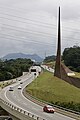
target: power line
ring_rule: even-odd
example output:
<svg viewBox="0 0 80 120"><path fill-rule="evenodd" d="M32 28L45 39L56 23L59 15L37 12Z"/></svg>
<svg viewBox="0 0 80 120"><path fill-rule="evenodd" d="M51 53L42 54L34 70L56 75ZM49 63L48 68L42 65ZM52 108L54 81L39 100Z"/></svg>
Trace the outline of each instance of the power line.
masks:
<svg viewBox="0 0 80 120"><path fill-rule="evenodd" d="M61 37L64 39L69 39L69 41L72 40L76 40L74 38L70 37ZM53 39L54 37L58 38L57 37L56 35L53 35ZM9 35L9 34L5 34L1 33L4 35ZM22 31L18 31L17 29L18 32L22 32ZM77 40L80 40L80 39L77 38ZM18 36L14 36L12 37L16 37ZM33 34L32 32L31 35ZM23 31L23 32L24 32L25 31ZM12 35L10 35L10 36L11 36ZM31 39L32 39L32 38L31 37Z"/></svg>
<svg viewBox="0 0 80 120"><path fill-rule="evenodd" d="M19 18L27 20L31 22L34 22L32 23L28 23L29 24L41 26L43 27L43 26L51 29L55 29L54 28L49 26L50 25L55 27L56 29L56 25L52 24L50 24L38 21L33 20L26 18L19 17L14 15L5 14L5 15L10 16L12 16L16 18ZM20 20L16 20L18 19L14 20L9 18L4 17L0 17L1 18L2 18L6 19L20 22L25 23L27 23L22 21ZM69 27L65 27L69 30L68 31L74 30L74 29L74 28ZM80 29L75 29L75 31L76 30L80 31ZM4 15L4 13L0 13L0 14ZM64 26L63 29L65 30ZM37 24L40 23L42 24Z"/></svg>
<svg viewBox="0 0 80 120"><path fill-rule="evenodd" d="M31 29L25 29L21 27L17 27L12 25L5 24L1 24L0 22L1 25L8 26L3 28L9 28L7 29L14 30L20 32L22 32L32 34L40 35L40 37L44 36L44 37L48 37L47 36L52 38L54 37L52 36L56 36L56 35L43 32L30 30ZM66 37L69 38L73 38L71 37ZM17 29L15 29L15 28L16 28ZM23 30L22 31L22 29L23 29ZM30 33L30 32L31 32L32 33ZM76 32L75 31L75 33L76 33ZM46 35L46 36L45 36L45 35Z"/></svg>
<svg viewBox="0 0 80 120"><path fill-rule="evenodd" d="M37 32L37 33L42 35L43 34L55 36L56 35L45 33L38 31L40 32L36 31L28 30L29 33L30 31L33 32ZM8 29L12 29L14 28L10 28ZM67 37L65 38L69 38L71 37ZM20 30L15 30L18 31ZM8 26L10 26L9 24ZM8 19L8 18L7 17L7 19ZM79 30L78 29L78 31L79 31ZM21 30L21 32L22 32L22 31ZM24 30L24 32L25 32L25 31ZM79 39L78 38L78 40L79 40Z"/></svg>
<svg viewBox="0 0 80 120"><path fill-rule="evenodd" d="M9 28L10 30L14 30L19 32L30 33L30 32L33 32L33 34L43 35L42 36L47 37L48 36L48 37L52 37L53 36L53 34L45 33L45 32L41 32L41 31L35 31L35 30L34 31L29 29L24 29L24 28L16 27L17 26L7 25L7 24L1 24L1 25L4 25L8 27L4 27L4 28ZM3 28L3 27L2 27ZM11 27L11 28L10 28ZM16 28L16 29L15 28ZM18 30L17 30L18 29ZM22 30L23 29L23 30Z"/></svg>
<svg viewBox="0 0 80 120"><path fill-rule="evenodd" d="M18 18L25 19L33 22L37 22L48 25L51 25L49 26L44 26L46 27L48 27L53 28L51 27L50 26L53 26L57 27L56 26L56 25L43 22L39 21L26 18L23 18L19 16L12 15L4 13L0 13L0 14L10 16ZM5 7L13 10L16 10L14 9L9 7ZM71 29L71 27L66 27L67 29ZM70 22L68 23L72 23L74 22ZM72 30L74 29L73 27ZM80 32L80 29L78 29L79 30ZM4 8L3 6L2 8ZM26 8L25 10L27 10ZM20 10L21 10L21 9L20 8ZM17 11L18 11L18 10L17 9ZM25 11L24 10L24 12L25 12ZM41 26L41 25L40 24L40 26Z"/></svg>
<svg viewBox="0 0 80 120"><path fill-rule="evenodd" d="M14 36L10 35L6 34L8 35L4 34L0 34L0 36L6 40L11 40L9 41L14 40L20 42L21 42L28 45L28 43L31 43L36 45L40 45L41 47L45 46L43 47L48 46L53 47L53 48L57 46L55 45L52 43L53 44L47 43L43 43L43 41L41 42L30 39L25 38L27 39L22 38L22 39L19 37ZM61 45L65 48L67 46L63 45L65 46ZM6 36L5 37L5 35L6 35ZM29 41L26 41L27 40ZM70 44L70 46L71 46L71 45Z"/></svg>
<svg viewBox="0 0 80 120"><path fill-rule="evenodd" d="M35 23L34 25L44 26L45 27L53 29L53 26L56 27L56 25L43 22L35 20L30 19L28 18L24 18L19 16L7 14L6 13L2 13L0 12L1 15L5 15L10 16L17 18L23 19L34 23L29 23L31 24ZM68 29L72 29L73 30L75 28L69 27L65 27ZM24 21L17 20L16 21L22 22ZM37 24L37 23L41 23L43 25ZM8 18L10 20L13 20L9 18ZM78 29L79 30L80 32L80 29ZM1 18L2 18L2 17L1 16ZM3 18L4 18L4 17L3 16ZM64 29L65 29L65 28L64 27ZM6 19L7 19L7 18L6 18Z"/></svg>
<svg viewBox="0 0 80 120"><path fill-rule="evenodd" d="M43 37L44 35L44 38L48 36L50 39L50 36L53 40L54 37L57 37L57 35L51 34L51 35L47 33L41 32L30 30L26 29L29 31L23 30L18 29L20 30L14 29L17 28L17 27L9 25L6 25L11 27L13 28L10 28L8 27L9 30L13 30L14 32L14 30L22 33L22 32L27 34L28 33L32 35L35 34L36 35L40 35L38 36ZM68 39L66 38L75 39L71 37L67 37L63 36L62 38L65 38ZM77 40L80 40L80 39L77 38ZM5 24L4 23L4 25L5 25ZM6 27L5 26L5 28L6 28ZM45 36L45 35L46 35L47 36Z"/></svg>
<svg viewBox="0 0 80 120"><path fill-rule="evenodd" d="M19 37L17 37L13 35L5 34L1 34L0 35L1 37L5 38L8 37L12 38L10 40L12 39L17 41L20 42L24 42L22 43L27 42L31 42L37 44L38 43L42 45L45 44L43 45L53 46L55 46L49 43L46 43L33 40L30 40L26 38L24 39L23 37L22 39ZM5 37L4 35L7 35ZM2 35L3 35L3 36L1 36ZM7 39L8 39L9 38L7 38ZM19 40L18 41L18 39L19 39ZM29 41L26 41L27 40Z"/></svg>
<svg viewBox="0 0 80 120"><path fill-rule="evenodd" d="M77 31L80 31L80 29L73 29L73 28L68 28L68 27L66 27L67 29L65 29L64 27L62 29L64 29L65 31L67 30L67 31L71 31L72 32L76 30L76 33ZM8 20L17 21L22 23L26 23L27 24L26 22L20 21L20 20L14 20L9 18L6 18L6 17L0 17L0 18L3 18ZM44 25L40 25L41 24L27 23L31 25L32 24L32 25L37 25L40 26L40 27ZM52 29L56 29L56 25L52 25L55 26L55 28ZM45 26L45 27L48 27L48 26ZM10 25L8 25L9 27ZM47 32L46 34L48 34ZM50 27L49 28L50 28ZM67 29L68 29L68 30ZM52 34L51 34L52 35Z"/></svg>
<svg viewBox="0 0 80 120"><path fill-rule="evenodd" d="M29 11L27 11L31 9L27 9L19 8L17 9L16 7L12 8L9 6L7 7L6 5L5 7L0 5L0 8L4 8L6 10L7 9L11 11L11 9L14 13L14 11L19 13L23 12L24 13L29 13ZM40 19L41 17L39 16L41 15L43 17L45 16L41 14L40 15L39 14L39 12L37 15ZM31 13L35 10L31 8L32 12ZM33 14L35 14L34 12Z"/></svg>
<svg viewBox="0 0 80 120"><path fill-rule="evenodd" d="M54 28L51 26L53 26L57 27L53 24L51 24L39 21L30 19L28 18L23 18L19 16L13 15L2 13L0 12L1 15L7 15L9 18L9 16L12 17L22 19L27 21L32 22L36 25L43 26L49 28ZM17 21L25 23L26 22L24 22L20 20L15 20L13 21ZM0 17L0 18L4 18L7 19L12 20L12 19L4 17ZM31 23L30 22L30 24L31 24ZM38 25L38 23L39 23L39 24Z"/></svg>
<svg viewBox="0 0 80 120"><path fill-rule="evenodd" d="M28 11L29 9L18 8L18 10L16 7L12 8L9 6L7 7L6 5L5 7L1 5L0 6L0 10L2 8L15 11L16 12L20 13L21 12L26 13L30 11ZM73 21L69 21L69 23L75 23ZM32 9L31 7L32 12L33 11L34 11L34 9L32 11ZM39 16L38 13L37 16ZM79 19L78 21L80 22ZM52 23L51 25L53 25ZM33 13L33 14L34 14L35 13ZM43 17L44 17L44 16L43 15ZM64 22L65 22L65 21L64 20Z"/></svg>

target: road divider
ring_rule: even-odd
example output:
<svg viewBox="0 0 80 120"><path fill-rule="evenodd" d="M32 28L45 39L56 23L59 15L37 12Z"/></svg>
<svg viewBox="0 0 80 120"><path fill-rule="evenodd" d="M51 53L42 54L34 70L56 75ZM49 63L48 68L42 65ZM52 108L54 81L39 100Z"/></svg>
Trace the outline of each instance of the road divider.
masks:
<svg viewBox="0 0 80 120"><path fill-rule="evenodd" d="M10 114L14 116L15 114L16 115L18 115L14 117L16 117L21 120L45 120L45 119L35 115L27 111L25 111L22 109L11 104L12 103L7 102L0 98L0 104L3 109L5 108L5 110L9 111Z"/></svg>

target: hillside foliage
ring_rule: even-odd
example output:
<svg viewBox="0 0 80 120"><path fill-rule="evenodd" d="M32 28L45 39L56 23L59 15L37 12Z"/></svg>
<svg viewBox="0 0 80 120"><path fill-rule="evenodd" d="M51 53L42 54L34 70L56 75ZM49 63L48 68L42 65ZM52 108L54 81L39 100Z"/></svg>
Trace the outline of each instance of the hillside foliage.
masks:
<svg viewBox="0 0 80 120"><path fill-rule="evenodd" d="M63 53L63 57L62 57L66 66L67 66L72 70L78 72L80 72L80 47L78 46L72 46L74 47L66 48L64 49Z"/></svg>
<svg viewBox="0 0 80 120"><path fill-rule="evenodd" d="M30 67L31 65L32 67L33 62L29 59L25 59L19 58L17 59L6 60L4 61L0 60L0 81L2 81L14 78L18 77L22 75L22 72L28 72Z"/></svg>
<svg viewBox="0 0 80 120"><path fill-rule="evenodd" d="M55 61L56 57L55 55L51 55L53 56L49 56L44 59L44 62L48 63L46 62L51 62Z"/></svg>
<svg viewBox="0 0 80 120"><path fill-rule="evenodd" d="M45 101L49 103L49 104L53 104L66 108L80 112L80 89L75 87L72 85L66 82L65 81L58 78L53 75L54 74L47 71L43 71L45 72L41 73L41 75L36 78L38 79L36 79L30 84L26 87L26 91L33 96L43 101Z"/></svg>

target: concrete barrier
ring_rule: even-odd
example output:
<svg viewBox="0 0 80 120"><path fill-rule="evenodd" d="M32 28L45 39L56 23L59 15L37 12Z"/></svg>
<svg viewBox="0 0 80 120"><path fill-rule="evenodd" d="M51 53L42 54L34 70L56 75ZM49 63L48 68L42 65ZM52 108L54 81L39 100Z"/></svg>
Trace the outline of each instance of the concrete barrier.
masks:
<svg viewBox="0 0 80 120"><path fill-rule="evenodd" d="M14 116L18 119L16 120L46 120L33 114L26 111L24 111L24 110L9 103L1 99L0 100L0 106L13 116Z"/></svg>

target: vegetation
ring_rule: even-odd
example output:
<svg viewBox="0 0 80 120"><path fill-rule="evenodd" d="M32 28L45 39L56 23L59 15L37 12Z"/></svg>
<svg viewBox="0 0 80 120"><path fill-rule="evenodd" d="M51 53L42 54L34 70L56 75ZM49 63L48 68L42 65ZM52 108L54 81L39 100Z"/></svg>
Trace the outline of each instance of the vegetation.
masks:
<svg viewBox="0 0 80 120"><path fill-rule="evenodd" d="M67 66L72 70L76 72L80 72L80 47L78 46L72 46L74 47L66 48L64 49L63 53L62 60L66 66ZM44 59L44 64L45 64L51 67L54 67L56 56L54 55L50 56L49 56Z"/></svg>
<svg viewBox="0 0 80 120"><path fill-rule="evenodd" d="M65 49L63 53L63 59L66 66L67 66L72 70L78 72L80 72L80 47L76 46L72 46L74 47L66 48Z"/></svg>
<svg viewBox="0 0 80 120"><path fill-rule="evenodd" d="M32 67L33 62L29 59L25 59L19 58L17 59L6 60L4 61L0 60L0 81L8 80L14 78L18 77L22 75L22 72L27 72L29 69L31 65Z"/></svg>
<svg viewBox="0 0 80 120"><path fill-rule="evenodd" d="M43 63L48 66L52 68L54 68L55 64L55 62L56 56L54 55L50 56L49 56L44 59Z"/></svg>
<svg viewBox="0 0 80 120"><path fill-rule="evenodd" d="M53 56L49 56L44 59L45 64L46 63L55 61L56 57L55 55L51 55Z"/></svg>
<svg viewBox="0 0 80 120"><path fill-rule="evenodd" d="M80 89L73 86L58 78L54 76L53 75L53 74L46 71L44 72L34 81L26 88L26 91L32 95L38 98L53 104L59 105L63 107L69 108L70 109L75 110L80 112Z"/></svg>
<svg viewBox="0 0 80 120"><path fill-rule="evenodd" d="M75 72L75 75L72 77L75 77L80 78L80 72L78 73L79 72Z"/></svg>

